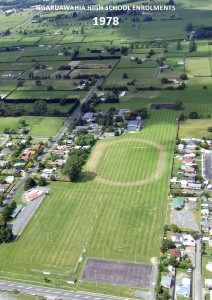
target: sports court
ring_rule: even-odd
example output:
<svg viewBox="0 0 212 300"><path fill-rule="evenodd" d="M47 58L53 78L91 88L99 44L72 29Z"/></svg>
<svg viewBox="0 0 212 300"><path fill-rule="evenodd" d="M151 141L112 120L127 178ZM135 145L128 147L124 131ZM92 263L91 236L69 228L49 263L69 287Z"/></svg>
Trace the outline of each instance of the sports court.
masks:
<svg viewBox="0 0 212 300"><path fill-rule="evenodd" d="M134 287L145 288L149 288L152 266L147 264L135 263L121 262L105 260L92 259L88 259L85 266L82 274L81 281L89 281L93 282L106 283L116 285L129 286Z"/></svg>

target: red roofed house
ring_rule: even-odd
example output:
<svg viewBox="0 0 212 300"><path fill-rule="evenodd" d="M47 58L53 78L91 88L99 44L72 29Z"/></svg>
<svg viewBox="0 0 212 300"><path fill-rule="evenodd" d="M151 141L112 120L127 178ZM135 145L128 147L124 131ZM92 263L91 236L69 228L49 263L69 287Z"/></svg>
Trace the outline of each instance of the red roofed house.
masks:
<svg viewBox="0 0 212 300"><path fill-rule="evenodd" d="M195 168L191 167L188 167L184 170L188 173L194 173L195 172Z"/></svg>
<svg viewBox="0 0 212 300"><path fill-rule="evenodd" d="M35 144L32 148L37 150L38 149L40 148L40 144Z"/></svg>
<svg viewBox="0 0 212 300"><path fill-rule="evenodd" d="M24 154L29 155L34 155L36 152L33 150L26 150L25 149Z"/></svg>
<svg viewBox="0 0 212 300"><path fill-rule="evenodd" d="M180 250L172 249L170 249L170 257L174 257L178 258L179 261L181 257L181 253Z"/></svg>
<svg viewBox="0 0 212 300"><path fill-rule="evenodd" d="M56 150L56 153L60 155L66 154L65 153L65 151L63 150Z"/></svg>
<svg viewBox="0 0 212 300"><path fill-rule="evenodd" d="M27 155L24 156L23 155L21 159L27 162L29 158L29 156Z"/></svg>
<svg viewBox="0 0 212 300"><path fill-rule="evenodd" d="M183 158L182 161L186 163L193 163L195 161L193 159L189 158Z"/></svg>

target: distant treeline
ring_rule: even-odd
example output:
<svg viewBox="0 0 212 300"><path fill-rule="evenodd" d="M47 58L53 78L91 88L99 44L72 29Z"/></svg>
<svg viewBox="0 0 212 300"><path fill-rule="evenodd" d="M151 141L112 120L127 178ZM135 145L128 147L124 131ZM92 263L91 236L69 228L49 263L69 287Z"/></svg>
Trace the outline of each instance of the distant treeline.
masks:
<svg viewBox="0 0 212 300"><path fill-rule="evenodd" d="M33 103L37 101L39 99L35 98L28 99L24 98L21 98L17 99L4 99L3 101L6 103L19 104L23 103L24 104L29 103ZM50 99L41 99L44 101L48 104L57 103L59 103L61 100L61 98L54 98ZM66 104L75 103L75 102L79 102L79 99L77 98L66 98L68 99L64 99L66 100Z"/></svg>
<svg viewBox="0 0 212 300"><path fill-rule="evenodd" d="M195 34L196 38L202 39L205 38L212 38L212 26L206 26L202 27L197 28L196 32L195 30Z"/></svg>

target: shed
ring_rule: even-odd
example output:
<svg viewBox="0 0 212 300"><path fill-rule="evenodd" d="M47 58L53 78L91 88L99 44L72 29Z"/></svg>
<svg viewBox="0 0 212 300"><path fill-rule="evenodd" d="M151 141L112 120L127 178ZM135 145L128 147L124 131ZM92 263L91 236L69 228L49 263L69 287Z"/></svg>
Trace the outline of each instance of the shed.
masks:
<svg viewBox="0 0 212 300"><path fill-rule="evenodd" d="M75 284L77 280L75 279L77 278L68 278L67 283L71 284Z"/></svg>
<svg viewBox="0 0 212 300"><path fill-rule="evenodd" d="M161 284L162 286L167 288L170 289L171 287L172 281L172 277L170 276L162 276L161 279Z"/></svg>
<svg viewBox="0 0 212 300"><path fill-rule="evenodd" d="M22 209L24 207L22 205L18 204L14 210L11 215L12 218L15 218Z"/></svg>

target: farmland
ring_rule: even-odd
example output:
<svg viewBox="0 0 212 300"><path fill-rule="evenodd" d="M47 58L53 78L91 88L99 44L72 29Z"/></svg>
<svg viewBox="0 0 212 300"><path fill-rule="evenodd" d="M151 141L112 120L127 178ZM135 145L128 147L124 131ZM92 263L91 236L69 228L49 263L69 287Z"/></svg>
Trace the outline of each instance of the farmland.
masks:
<svg viewBox="0 0 212 300"><path fill-rule="evenodd" d="M170 166L176 131L175 113L153 112L147 123L147 127L140 133L134 136L130 148L145 144L142 140L156 141L167 151L167 158L162 177L149 184L139 186L125 187L113 186L109 188L107 184L102 184L91 179L86 171L86 167L79 182L74 184L68 183L51 183L51 194L46 197L33 218L17 242L9 245L2 245L0 249L1 265L1 271L7 270L12 278L16 272L20 273L20 278L27 278L27 274L31 274L35 280L40 280L39 270L49 269L59 271L63 267L63 272L74 268L76 261L82 250L86 246L86 257L103 257L131 261L135 259L142 262L150 262L152 257L158 257L166 211L168 190L168 184L170 173ZM126 168L126 178L120 177L121 181L130 180L128 172L133 172L133 178L140 178L143 166L137 163L138 154L132 156L129 161L124 160L122 168ZM98 164L100 175L107 172L107 160L111 167L114 178L117 178L120 168L113 164L111 159L105 152L104 158L106 165ZM158 155L157 150L140 153L141 161L145 160L151 162L149 174L153 171L153 166L157 161ZM122 158L129 149L130 134L122 138L124 140ZM111 147L111 155L117 156L116 147ZM51 241L48 240L51 235Z"/></svg>

